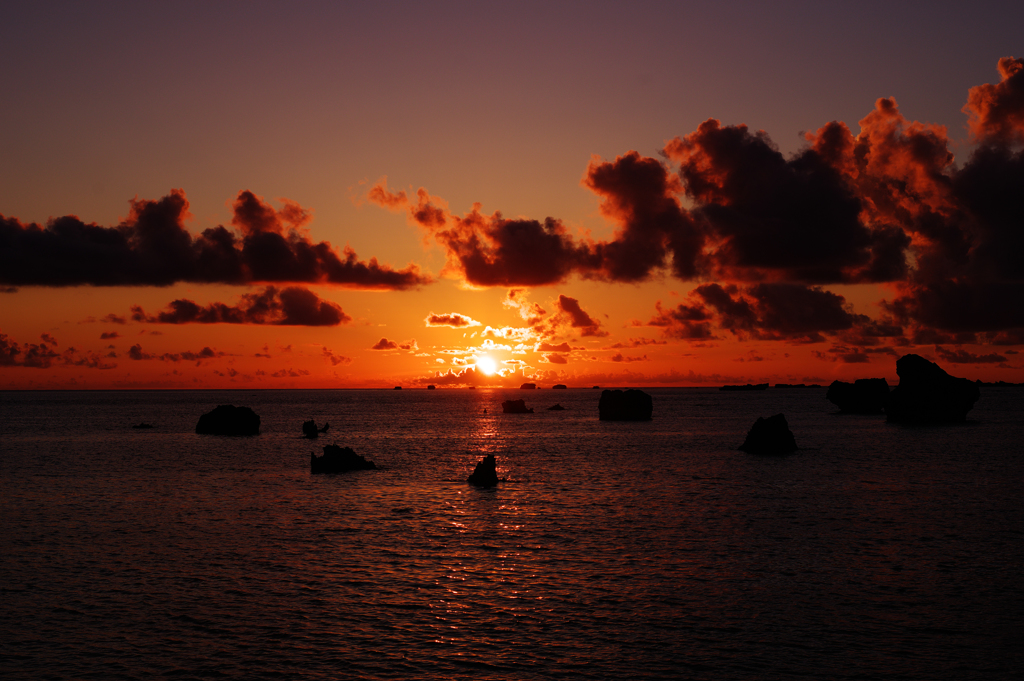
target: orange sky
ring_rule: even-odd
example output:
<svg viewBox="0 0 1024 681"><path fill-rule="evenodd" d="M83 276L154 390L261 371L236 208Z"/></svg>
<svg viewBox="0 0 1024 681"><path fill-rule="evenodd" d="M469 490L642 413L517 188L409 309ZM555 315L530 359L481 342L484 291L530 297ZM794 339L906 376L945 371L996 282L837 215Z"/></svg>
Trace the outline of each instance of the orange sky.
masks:
<svg viewBox="0 0 1024 681"><path fill-rule="evenodd" d="M821 383L879 375L896 384L895 359L911 351L961 377L1023 382L1024 202L1024 60L1012 57L1016 5L991 4L966 21L942 11L928 19L933 35L954 35L965 46L955 58L915 33L892 43L905 62L872 52L866 36L895 41L894 29L858 17L825 48L818 35L834 16L786 4L774 14L705 9L690 17L669 6L595 10L584 18L566 8L481 9L454 3L431 15L415 9L397 18L316 5L292 12L255 4L246 17L192 7L157 21L148 8L101 15L76 9L59 18L26 8L3 10L4 25L18 27L19 38L3 48L2 83L11 103L0 146L0 388L339 388L481 385L715 385L752 382Z"/></svg>

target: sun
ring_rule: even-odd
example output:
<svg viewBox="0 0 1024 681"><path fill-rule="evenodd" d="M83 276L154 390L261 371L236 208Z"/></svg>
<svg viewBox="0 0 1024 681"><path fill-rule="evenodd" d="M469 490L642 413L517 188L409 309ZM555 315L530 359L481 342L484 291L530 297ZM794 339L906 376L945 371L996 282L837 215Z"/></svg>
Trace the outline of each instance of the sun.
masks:
<svg viewBox="0 0 1024 681"><path fill-rule="evenodd" d="M493 375L497 370L496 362L491 358L487 356L482 356L477 359L476 365L478 369L487 375Z"/></svg>

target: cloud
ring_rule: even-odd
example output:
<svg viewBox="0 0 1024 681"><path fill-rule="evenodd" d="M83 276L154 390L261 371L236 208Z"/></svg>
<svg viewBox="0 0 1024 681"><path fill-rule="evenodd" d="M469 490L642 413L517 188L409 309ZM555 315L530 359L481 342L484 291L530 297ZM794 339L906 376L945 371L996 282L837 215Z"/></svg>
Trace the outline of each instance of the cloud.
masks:
<svg viewBox="0 0 1024 681"><path fill-rule="evenodd" d="M666 345L668 341L652 339L642 337L640 338L634 338L624 342L618 342L606 347L602 348L603 350L616 349L622 349L642 347L649 345ZM660 311L660 300L656 306Z"/></svg>
<svg viewBox="0 0 1024 681"><path fill-rule="evenodd" d="M579 330L581 336L592 336L596 337L609 336L608 332L600 329L600 322L590 317L581 307L578 300L564 295L559 295L555 305L567 319L570 327Z"/></svg>
<svg viewBox="0 0 1024 681"><path fill-rule="evenodd" d="M238 233L217 225L194 237L183 226L190 217L185 193L177 188L159 200L132 199L129 216L115 228L84 223L73 215L52 219L43 227L0 216L0 277L0 284L51 286L165 286L180 282L244 284L255 282L330 283L354 288L392 290L413 288L430 282L413 264L400 271L379 264L376 259L361 262L349 247L340 254L327 242L312 242L302 230L311 221L311 213L290 200L282 199L283 207L278 211L248 190L240 192L234 203L232 223Z"/></svg>
<svg viewBox="0 0 1024 681"><path fill-rule="evenodd" d="M956 364L973 364L996 363L1006 362L1006 357L1002 355L994 353L979 355L966 351L959 347L954 350L947 350L939 346L935 347L936 352L944 361Z"/></svg>
<svg viewBox="0 0 1024 681"><path fill-rule="evenodd" d="M436 314L432 312L424 319L426 326L431 327L438 327L445 326L453 328L462 328L480 326L481 322L475 320L470 317L457 313Z"/></svg>
<svg viewBox="0 0 1024 681"><path fill-rule="evenodd" d="M129 359L137 361L152 360L156 360L175 363L183 361L195 361L198 365L204 360L222 357L227 353L212 350L209 346L205 347L199 352L186 351L177 353L165 353L158 355L144 352L140 343L129 347L128 355Z"/></svg>
<svg viewBox="0 0 1024 681"><path fill-rule="evenodd" d="M115 339L120 337L120 334L117 332L102 332L100 336L101 341L102 340Z"/></svg>
<svg viewBox="0 0 1024 681"><path fill-rule="evenodd" d="M571 348L567 342L562 343L557 345L545 342L541 342L535 346L534 351L537 352L550 352L567 353L571 352Z"/></svg>
<svg viewBox="0 0 1024 681"><path fill-rule="evenodd" d="M372 350L382 350L386 351L393 350L404 350L412 352L418 350L418 345L415 339L408 340L400 343L388 340L386 337L382 337L376 344L371 347Z"/></svg>
<svg viewBox="0 0 1024 681"><path fill-rule="evenodd" d="M1005 57L1000 59L997 66L1001 79L1000 83L979 85L969 90L967 103L962 110L969 115L969 128L975 139L983 143L992 143L1004 145L1024 143L1024 58Z"/></svg>
<svg viewBox="0 0 1024 681"><path fill-rule="evenodd" d="M612 362L620 362L629 363L641 361L649 361L646 355L640 356L625 356L620 353L617 353L610 358Z"/></svg>
<svg viewBox="0 0 1024 681"><path fill-rule="evenodd" d="M564 355L552 353L543 355L542 361L555 364L568 364L568 359Z"/></svg>
<svg viewBox="0 0 1024 681"><path fill-rule="evenodd" d="M139 322L172 324L201 323L262 324L302 326L335 326L352 320L337 304L320 298L313 292L301 287L288 287L280 290L270 285L263 292L242 295L239 305L231 306L221 303L212 303L204 307L188 299L178 299L171 302L166 310L155 315L147 315L140 306L132 306L132 319Z"/></svg>
<svg viewBox="0 0 1024 681"><path fill-rule="evenodd" d="M80 352L72 346L59 354L54 348L58 343L51 335L45 332L41 334L42 342L38 344L29 343L21 344L13 340L6 334L0 332L0 367L17 366L40 369L47 369L55 365L66 366L77 366L102 369L116 368L117 364L105 361L106 358L94 352Z"/></svg>
<svg viewBox="0 0 1024 681"><path fill-rule="evenodd" d="M351 364L353 360L348 357L340 355L335 355L330 349L325 346L322 352L325 360L330 362L332 366L337 366L340 364Z"/></svg>

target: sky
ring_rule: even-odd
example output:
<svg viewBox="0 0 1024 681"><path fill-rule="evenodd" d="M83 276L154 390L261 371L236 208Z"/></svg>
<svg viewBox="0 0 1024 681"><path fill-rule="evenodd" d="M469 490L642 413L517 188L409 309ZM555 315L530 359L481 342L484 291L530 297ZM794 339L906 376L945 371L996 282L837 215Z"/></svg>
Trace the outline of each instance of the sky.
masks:
<svg viewBox="0 0 1024 681"><path fill-rule="evenodd" d="M1024 382L1024 20L1022 3L471 2L417 3L39 3L1 5L0 106L0 389L345 388L553 385L654 386L741 383L818 383L878 376L896 384L895 359L913 352L971 380Z"/></svg>

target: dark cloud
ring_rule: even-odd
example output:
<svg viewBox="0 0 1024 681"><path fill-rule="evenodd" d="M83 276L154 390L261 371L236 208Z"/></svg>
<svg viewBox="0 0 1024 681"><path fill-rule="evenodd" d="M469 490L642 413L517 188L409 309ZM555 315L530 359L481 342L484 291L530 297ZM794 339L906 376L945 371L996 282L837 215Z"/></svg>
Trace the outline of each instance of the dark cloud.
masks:
<svg viewBox="0 0 1024 681"><path fill-rule="evenodd" d="M620 353L617 353L610 358L612 362L618 362L629 363L641 361L649 361L646 355L640 356L625 356Z"/></svg>
<svg viewBox="0 0 1024 681"><path fill-rule="evenodd" d="M424 319L426 326L431 327L439 327L444 326L454 328L463 328L468 327L479 326L482 324L468 316L457 313L436 314L432 312Z"/></svg>
<svg viewBox="0 0 1024 681"><path fill-rule="evenodd" d="M954 350L946 350L940 346L936 346L935 351L944 361L956 364L968 364L1001 363L1006 362L1006 357L999 354L993 353L981 355L972 353L961 348L957 348Z"/></svg>
<svg viewBox="0 0 1024 681"><path fill-rule="evenodd" d="M115 368L116 364L105 361L105 357L90 351L81 352L72 346L59 354L55 348L57 341L48 333L41 333L42 342L37 344L31 343L20 344L12 339L6 334L0 332L0 367L9 366L18 366L41 369L47 369L56 365L108 369Z"/></svg>
<svg viewBox="0 0 1024 681"><path fill-rule="evenodd" d="M1002 80L997 84L985 84L969 89L968 102L962 110L970 116L969 128L976 139L984 143L1011 144L1024 142L1024 58L1005 57L998 60L998 71Z"/></svg>
<svg viewBox="0 0 1024 681"><path fill-rule="evenodd" d="M418 350L418 345L415 339L408 340L400 343L388 340L386 337L382 337L375 345L370 348L373 350L403 350L411 352Z"/></svg>
<svg viewBox="0 0 1024 681"><path fill-rule="evenodd" d="M104 340L115 339L120 337L120 334L117 332L102 332L99 339Z"/></svg>
<svg viewBox="0 0 1024 681"><path fill-rule="evenodd" d="M132 200L129 217L115 228L86 224L73 215L50 220L45 227L0 216L0 284L52 286L96 285L101 286L165 286L180 282L244 284L254 282L328 283L367 289L407 289L430 282L414 265L396 271L375 261L362 262L347 246L340 256L328 242L312 242L301 229L310 221L310 213L291 201L282 200L283 208L278 211L248 190L240 193L234 204L233 224L241 235L220 226L206 230L194 238L183 225L190 216L184 192L176 189L160 200Z"/></svg>
<svg viewBox="0 0 1024 681"><path fill-rule="evenodd" d="M129 348L128 355L129 359L138 361L151 360L156 360L175 363L183 361L195 361L198 365L204 360L222 357L227 353L212 350L209 346L205 347L199 352L186 351L177 353L164 353L159 355L148 353L143 351L141 344L135 344Z"/></svg>
<svg viewBox="0 0 1024 681"><path fill-rule="evenodd" d="M349 364L353 362L352 358L334 354L328 347L323 347L323 355L326 361L330 362L332 366L337 366L340 364Z"/></svg>
<svg viewBox="0 0 1024 681"><path fill-rule="evenodd" d="M567 353L571 352L571 348L567 342L564 342L560 344L554 344L546 342L541 342L535 346L534 351L537 352L544 352Z"/></svg>
<svg viewBox="0 0 1024 681"><path fill-rule="evenodd" d="M555 303L570 327L579 331L581 336L600 337L610 335L607 331L602 330L600 322L592 318L582 309L578 300L564 295L560 295Z"/></svg>
<svg viewBox="0 0 1024 681"><path fill-rule="evenodd" d="M543 355L543 361L548 363L559 364L567 364L568 360L565 356L560 354L553 353Z"/></svg>
<svg viewBox="0 0 1024 681"><path fill-rule="evenodd" d="M223 303L213 303L203 306L186 299L178 299L171 302L167 309L155 315L147 315L140 306L132 306L132 319L139 322L173 324L198 323L263 324L305 326L335 326L352 320L337 304L320 298L313 292L301 287L288 287L280 290L270 285L261 293L244 294L238 305L230 306Z"/></svg>

